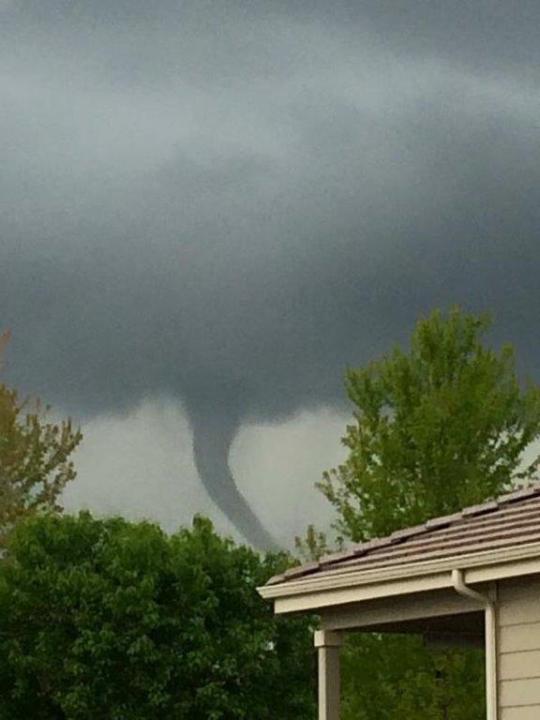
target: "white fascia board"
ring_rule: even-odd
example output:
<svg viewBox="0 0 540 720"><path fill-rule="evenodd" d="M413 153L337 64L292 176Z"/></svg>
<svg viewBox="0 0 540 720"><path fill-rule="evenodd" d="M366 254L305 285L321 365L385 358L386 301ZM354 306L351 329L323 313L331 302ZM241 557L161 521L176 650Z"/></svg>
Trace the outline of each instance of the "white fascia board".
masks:
<svg viewBox="0 0 540 720"><path fill-rule="evenodd" d="M378 569L328 573L318 577L317 575L274 585L260 587L259 591L263 598L274 601L276 613L311 611L341 604L447 588L452 587L451 570L458 569L465 571L466 583L478 583L531 574L540 573L540 542L489 551Z"/></svg>

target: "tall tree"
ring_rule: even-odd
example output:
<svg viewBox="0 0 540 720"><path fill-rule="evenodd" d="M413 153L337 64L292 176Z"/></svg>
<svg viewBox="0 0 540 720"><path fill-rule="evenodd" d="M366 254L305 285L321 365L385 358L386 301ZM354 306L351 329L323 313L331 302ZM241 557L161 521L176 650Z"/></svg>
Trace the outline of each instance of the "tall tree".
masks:
<svg viewBox="0 0 540 720"><path fill-rule="evenodd" d="M208 520L196 519L193 528L169 536L151 523L130 523L121 519L96 520L86 513L75 516L32 517L19 524L9 541L7 560L0 564L0 717L4 720L23 718L81 720L104 718L112 720L243 720L256 719L310 720L314 710L312 644L309 619L297 621L274 617L270 606L259 597L255 588L288 563L284 556L264 556L217 536Z"/></svg>
<svg viewBox="0 0 540 720"><path fill-rule="evenodd" d="M4 542L6 533L26 514L43 510L60 510L60 496L67 483L75 478L76 474L70 457L82 439L81 432L73 428L70 420L55 423L47 420L48 408L37 401L21 400L17 392L4 384L0 384L0 543ZM6 333L0 337L0 354L10 337Z"/></svg>
<svg viewBox="0 0 540 720"><path fill-rule="evenodd" d="M397 347L387 356L365 367L348 371L346 383L348 395L354 406L354 421L347 429L343 442L350 452L344 464L326 474L319 486L338 512L338 530L348 539L359 541L421 522L430 517L452 512L504 491L518 478L529 478L534 474L539 459L522 468L524 451L540 434L540 388L530 384L522 388L516 373L514 351L509 345L498 351L486 345L485 336L491 325L489 317L470 314L455 309L447 314L437 311L417 323L408 353Z"/></svg>
<svg viewBox="0 0 540 720"><path fill-rule="evenodd" d="M336 527L343 540L360 541L425 521L431 517L452 512L502 492L516 480L533 476L538 460L523 466L524 452L540 434L540 390L535 386L518 382L513 348L492 349L485 340L491 325L491 319L455 309L446 314L437 311L417 323L408 351L398 348L370 365L347 372L346 388L354 409L353 422L348 426L343 441L349 452L344 464L325 475L319 487L337 511ZM419 638L359 635L351 637L343 653L344 720L392 720L397 717L413 717L417 720L474 720L485 716L483 685L483 660L479 651L428 652ZM324 539L311 530L298 547L305 553L324 546Z"/></svg>

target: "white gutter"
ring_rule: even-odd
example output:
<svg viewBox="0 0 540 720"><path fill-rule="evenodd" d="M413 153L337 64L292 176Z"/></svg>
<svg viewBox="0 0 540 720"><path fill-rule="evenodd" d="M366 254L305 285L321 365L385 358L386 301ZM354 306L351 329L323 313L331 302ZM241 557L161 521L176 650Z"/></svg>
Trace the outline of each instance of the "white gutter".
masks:
<svg viewBox="0 0 540 720"><path fill-rule="evenodd" d="M497 669L497 653L496 610L494 600L470 588L465 582L462 570L454 569L452 573L452 584L456 592L461 595L479 602L484 609L485 617L485 659L486 681L486 698L487 720L497 720L498 714Z"/></svg>
<svg viewBox="0 0 540 720"><path fill-rule="evenodd" d="M339 570L339 564L334 570L330 567L312 575L289 578L271 585L262 586L258 589L263 598L271 600L276 598L315 593L319 593L326 590L349 589L354 586L378 584L439 573L443 573L446 579L445 587L452 586L448 581L448 574L457 566L466 567L468 574L475 572L474 582L485 582L513 576L540 572L540 566L529 570L522 568L510 575L500 570L521 561L537 562L540 558L540 542L522 544L512 547L505 546L467 555L440 557L395 565L372 570L360 569ZM493 572L489 572L489 568L493 568Z"/></svg>

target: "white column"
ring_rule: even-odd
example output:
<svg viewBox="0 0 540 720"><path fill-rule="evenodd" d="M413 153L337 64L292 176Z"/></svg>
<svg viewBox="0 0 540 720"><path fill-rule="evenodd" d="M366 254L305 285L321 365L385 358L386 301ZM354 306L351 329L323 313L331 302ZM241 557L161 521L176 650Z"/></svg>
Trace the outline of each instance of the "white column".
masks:
<svg viewBox="0 0 540 720"><path fill-rule="evenodd" d="M319 720L339 720L340 716L340 647L343 639L339 633L321 630L315 632L314 639L315 646L318 650L318 686Z"/></svg>

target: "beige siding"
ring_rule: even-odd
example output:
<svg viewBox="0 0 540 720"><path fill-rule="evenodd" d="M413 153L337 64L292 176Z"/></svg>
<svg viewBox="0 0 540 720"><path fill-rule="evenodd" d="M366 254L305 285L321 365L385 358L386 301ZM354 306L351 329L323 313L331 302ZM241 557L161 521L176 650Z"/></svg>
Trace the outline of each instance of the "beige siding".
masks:
<svg viewBox="0 0 540 720"><path fill-rule="evenodd" d="M531 623L504 627L500 627L499 632L499 641L501 648L504 648L504 652L520 652L538 649L538 639L540 636L540 623Z"/></svg>
<svg viewBox="0 0 540 720"><path fill-rule="evenodd" d="M525 707L506 708L502 710L504 720L538 720L539 716L539 710L538 706L523 706Z"/></svg>
<svg viewBox="0 0 540 720"><path fill-rule="evenodd" d="M525 579L500 583L498 603L499 702L500 708L500 720L540 720L540 577L535 576Z"/></svg>
<svg viewBox="0 0 540 720"><path fill-rule="evenodd" d="M528 651L507 652L501 655L500 664L500 680L514 680L540 677L540 650L526 650Z"/></svg>

